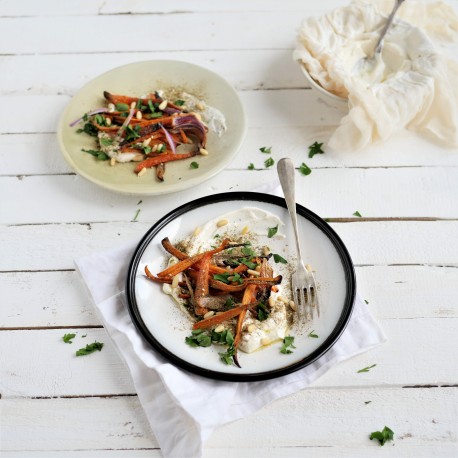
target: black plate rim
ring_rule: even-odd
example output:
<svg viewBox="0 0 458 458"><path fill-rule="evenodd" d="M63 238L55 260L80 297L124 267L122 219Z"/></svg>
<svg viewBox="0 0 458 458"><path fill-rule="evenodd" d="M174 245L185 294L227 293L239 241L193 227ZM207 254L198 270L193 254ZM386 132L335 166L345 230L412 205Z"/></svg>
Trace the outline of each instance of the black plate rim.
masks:
<svg viewBox="0 0 458 458"><path fill-rule="evenodd" d="M343 242L334 230L321 218L313 212L300 204L296 204L297 214L302 216L311 222L327 236L338 253L344 269L347 288L342 313L334 329L325 341L314 351L309 355L296 363L277 369L263 372L238 374L221 372L207 369L188 362L178 357L158 342L149 330L141 317L136 300L135 291L135 285L137 269L142 255L151 241L162 228L181 215L197 208L221 202L238 200L243 201L257 201L287 208L285 200L279 197L257 192L226 192L202 197L181 205L164 216L149 229L138 244L130 261L127 274L125 291L128 311L132 321L137 330L148 343L163 356L175 365L185 370L204 377L219 380L238 382L261 381L288 375L311 364L330 350L340 337L347 325L353 311L356 292L356 279L354 266L349 253Z"/></svg>

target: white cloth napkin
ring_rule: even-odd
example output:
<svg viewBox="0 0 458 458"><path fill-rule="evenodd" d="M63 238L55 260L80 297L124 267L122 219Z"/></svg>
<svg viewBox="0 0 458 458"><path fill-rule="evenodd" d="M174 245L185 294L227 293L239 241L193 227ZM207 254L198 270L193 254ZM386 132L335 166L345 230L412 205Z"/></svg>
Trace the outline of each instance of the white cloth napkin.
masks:
<svg viewBox="0 0 458 458"><path fill-rule="evenodd" d="M201 456L204 442L218 426L246 416L275 400L305 388L339 362L366 351L387 340L375 321L363 301L357 296L353 313L347 327L338 341L329 351L314 363L294 373L272 380L257 382L237 383L211 380L192 374L174 366L147 344L136 330L130 319L125 303L124 288L128 265L138 241L133 241L121 247L75 259L76 267L93 300L105 327L120 355L129 368L138 396L154 433L165 457L195 458Z"/></svg>

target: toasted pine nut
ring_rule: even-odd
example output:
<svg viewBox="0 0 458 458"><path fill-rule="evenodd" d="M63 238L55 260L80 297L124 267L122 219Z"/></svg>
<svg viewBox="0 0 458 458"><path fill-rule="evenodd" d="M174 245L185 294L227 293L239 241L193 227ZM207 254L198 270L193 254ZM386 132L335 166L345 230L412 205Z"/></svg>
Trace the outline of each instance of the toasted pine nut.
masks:
<svg viewBox="0 0 458 458"><path fill-rule="evenodd" d="M165 109L166 108L168 103L167 100L163 100L159 105L158 107L161 111Z"/></svg>
<svg viewBox="0 0 458 458"><path fill-rule="evenodd" d="M269 247L265 246L263 248L263 252L264 256L268 256L270 254L270 250Z"/></svg>
<svg viewBox="0 0 458 458"><path fill-rule="evenodd" d="M136 175L139 177L143 176L147 171L146 167L143 167L139 173Z"/></svg>
<svg viewBox="0 0 458 458"><path fill-rule="evenodd" d="M231 281L235 281L237 277L233 276L229 276L228 275L227 280L233 282Z"/></svg>
<svg viewBox="0 0 458 458"><path fill-rule="evenodd" d="M137 119L140 120L142 119L142 113L141 111L137 111L136 116Z"/></svg>
<svg viewBox="0 0 458 458"><path fill-rule="evenodd" d="M283 303L288 304L289 302L289 300L283 296L278 296L278 300L282 301Z"/></svg>
<svg viewBox="0 0 458 458"><path fill-rule="evenodd" d="M270 344L271 340L270 342L270 339L266 338L262 338L264 339L261 339L261 345L265 346Z"/></svg>
<svg viewBox="0 0 458 458"><path fill-rule="evenodd" d="M208 154L209 154L207 150L203 148L200 148L199 151L201 155L208 156Z"/></svg>
<svg viewBox="0 0 458 458"><path fill-rule="evenodd" d="M200 110L204 110L205 107L204 106L201 102L197 102L199 103L196 103L196 108Z"/></svg>
<svg viewBox="0 0 458 458"><path fill-rule="evenodd" d="M225 328L224 325L220 324L222 325L220 325L214 329L214 331L219 333L223 331L224 331Z"/></svg>
<svg viewBox="0 0 458 458"><path fill-rule="evenodd" d="M307 270L307 271L312 272L312 266L310 264L306 264L306 266L305 266Z"/></svg>
<svg viewBox="0 0 458 458"><path fill-rule="evenodd" d="M256 328L257 327L253 324L251 324L247 327L247 331L250 333L252 333Z"/></svg>
<svg viewBox="0 0 458 458"><path fill-rule="evenodd" d="M111 113L115 111L115 105L113 103L109 103L108 106L108 112Z"/></svg>
<svg viewBox="0 0 458 458"><path fill-rule="evenodd" d="M230 222L226 219L222 219L220 220L216 223L217 227L221 227L226 225Z"/></svg>
<svg viewBox="0 0 458 458"><path fill-rule="evenodd" d="M260 272L250 269L247 269L247 273L254 276L258 277L260 276Z"/></svg>
<svg viewBox="0 0 458 458"><path fill-rule="evenodd" d="M292 310L296 311L296 306L295 302L291 300L290 302L289 300L289 305Z"/></svg>
<svg viewBox="0 0 458 458"><path fill-rule="evenodd" d="M178 286L179 280L179 275L175 275L173 278L172 282L171 284L172 288L176 288Z"/></svg>
<svg viewBox="0 0 458 458"><path fill-rule="evenodd" d="M212 316L216 314L215 313L214 311L210 311L206 313L205 313L203 317L205 319L212 317Z"/></svg>
<svg viewBox="0 0 458 458"><path fill-rule="evenodd" d="M152 152L156 152L158 148L158 144L155 144L152 148Z"/></svg>
<svg viewBox="0 0 458 458"><path fill-rule="evenodd" d="M116 160L113 156L110 160L110 166L115 166L116 162Z"/></svg>
<svg viewBox="0 0 458 458"><path fill-rule="evenodd" d="M269 304L270 307L274 307L275 303L275 300L271 295L268 300Z"/></svg>
<svg viewBox="0 0 458 458"><path fill-rule="evenodd" d="M195 236L199 235L201 231L201 227L199 226L195 228L192 235Z"/></svg>
<svg viewBox="0 0 458 458"><path fill-rule="evenodd" d="M152 139L151 137L143 141L142 145L145 147L147 147L150 143Z"/></svg>
<svg viewBox="0 0 458 458"><path fill-rule="evenodd" d="M111 126L112 123L111 118L107 117L105 119L105 123L107 126Z"/></svg>
<svg viewBox="0 0 458 458"><path fill-rule="evenodd" d="M246 226L241 230L241 234L243 235L247 234L249 230L248 226Z"/></svg>
<svg viewBox="0 0 458 458"><path fill-rule="evenodd" d="M131 109L135 109L136 105L136 102L132 102L130 106Z"/></svg>
<svg viewBox="0 0 458 458"><path fill-rule="evenodd" d="M255 271L260 272L261 268L260 264L259 266L258 264L254 270L257 270Z"/></svg>

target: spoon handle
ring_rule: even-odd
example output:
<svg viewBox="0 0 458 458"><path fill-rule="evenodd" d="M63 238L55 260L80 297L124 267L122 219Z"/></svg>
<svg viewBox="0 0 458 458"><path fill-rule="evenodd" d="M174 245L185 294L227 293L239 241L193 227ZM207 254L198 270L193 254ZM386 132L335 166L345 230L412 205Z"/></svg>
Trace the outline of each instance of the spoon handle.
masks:
<svg viewBox="0 0 458 458"><path fill-rule="evenodd" d="M375 48L374 55L377 55L381 50L383 42L383 40L391 25L394 19L394 17L398 9L404 1L405 0L396 0L393 9L390 14L385 25L377 42L377 44Z"/></svg>

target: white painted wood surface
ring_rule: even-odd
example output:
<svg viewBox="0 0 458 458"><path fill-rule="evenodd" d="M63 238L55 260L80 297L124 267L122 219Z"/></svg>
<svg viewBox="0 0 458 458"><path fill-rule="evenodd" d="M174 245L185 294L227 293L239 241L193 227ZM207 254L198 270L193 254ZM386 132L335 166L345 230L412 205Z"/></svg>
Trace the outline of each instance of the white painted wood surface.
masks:
<svg viewBox="0 0 458 458"><path fill-rule="evenodd" d="M260 0L223 2L175 0L161 3L144 0L0 0L0 335L0 449L2 457L161 457L155 437L148 425L125 366L118 357L75 272L73 258L138 238L161 216L185 201L205 195L232 190L249 190L275 177L274 170L251 172L246 169L249 162L261 165L265 158L258 147L271 145L274 159L289 155L298 164L305 160L314 170L309 177L298 177L300 202L329 220L347 245L356 266L359 291L387 334L388 343L337 366L308 389L274 403L249 417L222 427L208 440L204 456L277 457L367 457L380 453L392 457L453 457L458 455L458 361L456 357L458 312L458 151L445 149L405 131L385 143L351 155L327 149L326 154L307 159L307 146L317 140L326 142L342 115L316 98L290 56L300 18L320 14L343 3L333 0L317 2ZM202 65L224 76L239 91L248 115L248 134L239 154L224 172L193 190L160 198L143 198L138 222L132 222L139 198L108 193L74 174L60 155L55 135L58 118L73 94L90 79L114 67L135 61L165 58L183 60ZM91 341L95 339L106 342L103 351L85 359L73 357L76 344L64 345L60 337L71 330ZM395 441L381 449L367 436L386 424L396 432ZM357 370L371 364L378 364L370 373L357 374ZM457 45L449 47L458 59ZM352 216L357 209L364 218Z"/></svg>

